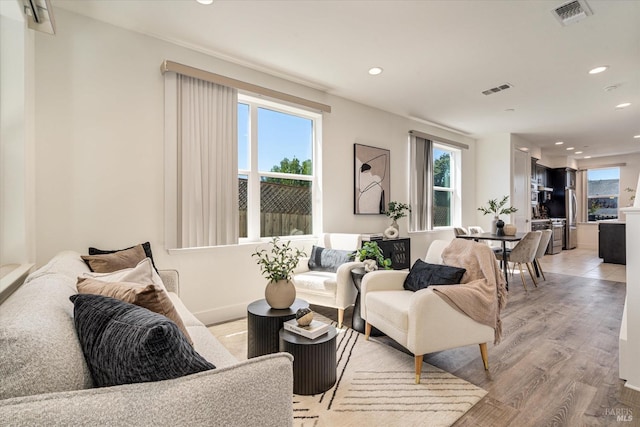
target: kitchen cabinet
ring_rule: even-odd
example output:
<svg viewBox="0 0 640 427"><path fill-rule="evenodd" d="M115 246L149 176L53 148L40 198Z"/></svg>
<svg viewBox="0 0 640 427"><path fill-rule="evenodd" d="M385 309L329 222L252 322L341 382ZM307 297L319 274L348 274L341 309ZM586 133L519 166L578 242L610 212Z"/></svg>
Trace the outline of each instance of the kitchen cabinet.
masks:
<svg viewBox="0 0 640 427"><path fill-rule="evenodd" d="M603 221L598 223L599 236L598 234L599 250L599 257L603 259L603 262L607 263L626 264L626 239L625 235L626 227L624 222L618 221Z"/></svg>
<svg viewBox="0 0 640 427"><path fill-rule="evenodd" d="M548 168L544 166L540 165L536 165L536 175L538 184L544 187L548 187Z"/></svg>

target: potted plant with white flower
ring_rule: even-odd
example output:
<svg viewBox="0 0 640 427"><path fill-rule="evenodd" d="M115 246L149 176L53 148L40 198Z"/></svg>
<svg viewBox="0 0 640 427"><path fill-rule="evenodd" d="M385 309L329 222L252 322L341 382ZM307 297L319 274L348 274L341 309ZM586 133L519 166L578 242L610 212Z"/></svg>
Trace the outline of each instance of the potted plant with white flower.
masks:
<svg viewBox="0 0 640 427"><path fill-rule="evenodd" d="M390 201L388 204L388 208L384 215L388 216L392 221L390 227L386 229L384 233L386 238L397 238L399 235L399 226L397 220L407 216L411 210L409 205L407 204L395 201ZM395 232L392 230L394 228Z"/></svg>

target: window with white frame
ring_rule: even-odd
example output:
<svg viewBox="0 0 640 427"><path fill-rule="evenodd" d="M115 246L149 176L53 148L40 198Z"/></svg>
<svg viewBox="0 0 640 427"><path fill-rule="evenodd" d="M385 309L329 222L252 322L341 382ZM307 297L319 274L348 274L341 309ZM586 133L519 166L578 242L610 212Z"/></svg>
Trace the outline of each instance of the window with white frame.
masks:
<svg viewBox="0 0 640 427"><path fill-rule="evenodd" d="M588 221L595 221L618 218L618 203L620 192L620 171L619 167L608 168L587 169L587 199Z"/></svg>
<svg viewBox="0 0 640 427"><path fill-rule="evenodd" d="M459 174L460 175L458 167L460 155L460 150L455 149L435 143L433 145L433 227L450 227L456 225L456 219L460 218Z"/></svg>
<svg viewBox="0 0 640 427"><path fill-rule="evenodd" d="M410 139L410 231L415 232L430 230L441 227L450 227L460 223L461 219L461 150L453 146L416 135L412 132Z"/></svg>
<svg viewBox="0 0 640 427"><path fill-rule="evenodd" d="M245 241L275 236L310 235L320 227L321 196L318 183L320 167L317 154L321 143L322 114L317 111L330 111L330 107L304 100L305 109L240 93L238 89L169 71L165 73L165 229L167 249L191 248L235 244Z"/></svg>
<svg viewBox="0 0 640 427"><path fill-rule="evenodd" d="M239 95L238 106L238 174L239 196L239 238L253 240L264 237L302 235L312 235L314 227L314 212L318 212L319 204L316 197L318 163L314 157L319 139L322 115L312 112L245 95Z"/></svg>

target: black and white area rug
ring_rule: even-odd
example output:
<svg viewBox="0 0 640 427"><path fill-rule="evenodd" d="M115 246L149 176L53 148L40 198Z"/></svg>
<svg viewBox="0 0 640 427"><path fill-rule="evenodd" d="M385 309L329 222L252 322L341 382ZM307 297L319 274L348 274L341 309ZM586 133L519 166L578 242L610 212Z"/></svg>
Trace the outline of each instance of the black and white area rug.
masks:
<svg viewBox="0 0 640 427"><path fill-rule="evenodd" d="M450 426L487 394L485 390L444 371L425 363L422 370L421 384L414 384L414 357L373 339L366 341L363 335L351 329L341 329L337 339L337 380L335 386L324 393L311 396L294 396L294 426L304 427L391 426Z"/></svg>

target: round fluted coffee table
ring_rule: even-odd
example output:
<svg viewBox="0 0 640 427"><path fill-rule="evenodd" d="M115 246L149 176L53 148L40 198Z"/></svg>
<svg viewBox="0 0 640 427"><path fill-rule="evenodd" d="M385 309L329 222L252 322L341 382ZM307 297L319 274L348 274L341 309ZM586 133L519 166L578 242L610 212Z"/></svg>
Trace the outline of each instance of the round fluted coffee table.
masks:
<svg viewBox="0 0 640 427"><path fill-rule="evenodd" d="M295 299L294 303L287 309L274 309L269 306L264 298L253 302L247 307L247 314L248 358L251 358L267 354L275 353L279 351L279 338L278 334L285 321L295 318L297 309L309 307L309 305L305 300L299 299Z"/></svg>
<svg viewBox="0 0 640 427"><path fill-rule="evenodd" d="M328 332L314 339L309 339L295 333L282 329L279 333L279 350L287 352L294 356L293 369L294 382L293 393L299 395L311 395L324 392L332 387L336 381L336 343L337 329L331 326Z"/></svg>

